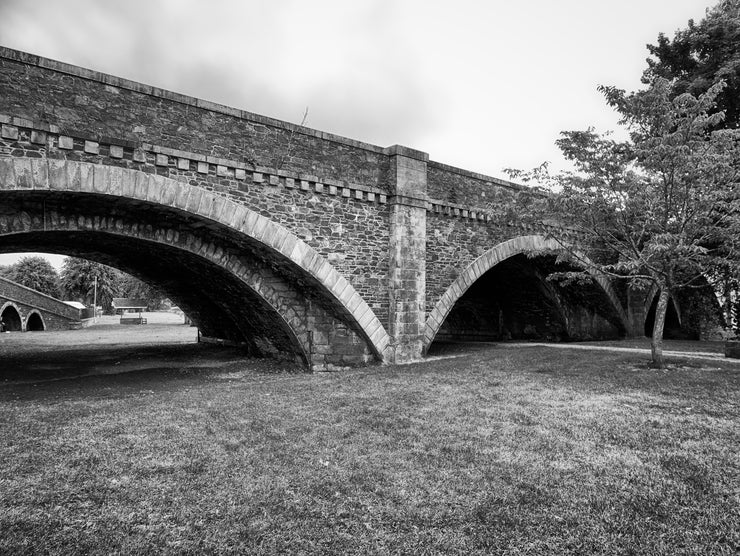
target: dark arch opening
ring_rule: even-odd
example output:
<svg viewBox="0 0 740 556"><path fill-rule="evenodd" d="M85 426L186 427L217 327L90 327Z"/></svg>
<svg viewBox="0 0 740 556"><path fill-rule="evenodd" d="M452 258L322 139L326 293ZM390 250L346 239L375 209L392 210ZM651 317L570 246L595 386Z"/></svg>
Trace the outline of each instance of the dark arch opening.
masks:
<svg viewBox="0 0 740 556"><path fill-rule="evenodd" d="M606 294L593 279L565 282L547 280L548 276L556 272L561 273L573 269L550 255L530 257L520 253L497 264L477 280L456 303L441 326L435 341L488 341L521 340L562 341L624 337L625 330L617 313Z"/></svg>
<svg viewBox="0 0 740 556"><path fill-rule="evenodd" d="M26 231L10 233L0 238L0 251L40 251L65 255L96 261L122 270L161 290L192 319L204 335L241 343L253 356L287 358L308 365L310 342L305 326L307 311L336 319L338 324L361 337L363 332L346 308L315 278L286 258L277 255L264 244L235 230L187 212L144 201L85 193L23 191L4 194L0 212L20 217L30 224Z"/></svg>
<svg viewBox="0 0 740 556"><path fill-rule="evenodd" d="M249 354L259 357L302 358L303 354L287 326L264 299L224 268L202 257L175 247L134 238L93 231L52 231L48 232L31 232L16 236L13 245L16 250L42 250L99 262L121 270L159 288L195 322L203 335L239 343Z"/></svg>
<svg viewBox="0 0 740 556"><path fill-rule="evenodd" d="M0 315L0 318L4 324L5 331L22 331L22 321L20 316L17 310L13 306L9 305L4 309Z"/></svg>
<svg viewBox="0 0 740 556"><path fill-rule="evenodd" d="M669 298L665 319L663 335L663 339L698 339L698 337L694 338L692 334L686 331L682 328L674 300ZM646 337L652 338L658 301L658 296L656 295L652 303L645 320L644 333Z"/></svg>
<svg viewBox="0 0 740 556"><path fill-rule="evenodd" d="M26 331L43 331L45 330L42 318L39 314L34 312L29 315L26 326Z"/></svg>

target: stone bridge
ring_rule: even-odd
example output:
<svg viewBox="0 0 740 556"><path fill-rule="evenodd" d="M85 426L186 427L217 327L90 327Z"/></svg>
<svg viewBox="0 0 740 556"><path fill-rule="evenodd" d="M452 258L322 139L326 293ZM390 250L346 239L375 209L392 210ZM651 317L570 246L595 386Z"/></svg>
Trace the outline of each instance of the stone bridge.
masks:
<svg viewBox="0 0 740 556"><path fill-rule="evenodd" d="M555 259L544 228L531 229L500 210L527 189L509 182L431 161L426 153L400 146L379 147L13 50L0 48L0 252L43 251L82 257L115 266L163 289L197 323L204 335L242 343L253 355L295 358L316 369L376 362L402 362L420 358L435 340L527 338L577 339L641 334L649 304L618 291L604 278L596 275L591 283L563 285L545 279L554 271L569 268Z"/></svg>
<svg viewBox="0 0 740 556"><path fill-rule="evenodd" d="M81 327L80 311L59 300L7 279L0 277L0 318L4 322L7 331L31 331L66 330Z"/></svg>

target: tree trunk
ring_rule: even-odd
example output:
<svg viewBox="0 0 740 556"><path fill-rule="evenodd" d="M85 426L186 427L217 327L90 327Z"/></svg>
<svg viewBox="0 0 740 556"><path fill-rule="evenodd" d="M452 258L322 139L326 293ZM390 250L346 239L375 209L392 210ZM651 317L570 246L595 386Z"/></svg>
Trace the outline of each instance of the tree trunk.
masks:
<svg viewBox="0 0 740 556"><path fill-rule="evenodd" d="M667 287L662 286L660 292L655 315L651 345L652 361L652 367L661 369L665 367L665 362L663 356L663 336L665 320L669 298L669 291Z"/></svg>

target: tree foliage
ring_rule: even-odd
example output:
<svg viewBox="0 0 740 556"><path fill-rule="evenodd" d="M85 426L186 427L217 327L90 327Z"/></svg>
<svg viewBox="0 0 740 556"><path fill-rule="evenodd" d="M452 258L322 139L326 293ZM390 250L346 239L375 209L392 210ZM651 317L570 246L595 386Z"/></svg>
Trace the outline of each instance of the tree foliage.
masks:
<svg viewBox="0 0 740 556"><path fill-rule="evenodd" d="M725 111L725 118L721 127L740 128L740 0L722 0L707 12L705 18L697 24L690 19L687 28L677 31L672 41L661 32L656 45L647 45L652 57L647 60L648 66L643 75L643 81L648 84L659 78L675 80L674 94L678 95L687 92L697 96L703 93L720 80L726 82L726 88L716 97L717 111Z"/></svg>
<svg viewBox="0 0 740 556"><path fill-rule="evenodd" d="M130 275L121 272L120 288L121 290L121 296L129 298L140 299L146 301L148 309L152 311L160 309L167 298L166 294L157 288Z"/></svg>
<svg viewBox="0 0 740 556"><path fill-rule="evenodd" d="M629 140L619 141L591 130L563 132L557 142L565 157L573 163L575 170L551 176L542 168L527 177L547 182L556 193L546 198L540 208L540 215L553 214L567 226L555 234L572 257L581 251L591 254L592 263L602 272L629 279L633 287L656 285L660 293L653 334L653 362L662 367L662 334L668 299L681 288L700 287L716 276L737 275L740 247L740 130L719 129L724 113L715 111L716 100L725 88L723 83L716 84L697 97L687 93L676 95L671 82L658 78L648 89L630 94L612 87L600 87L608 104L617 110L629 133Z"/></svg>
<svg viewBox="0 0 740 556"><path fill-rule="evenodd" d="M121 277L120 272L115 269L102 264L84 259L69 257L64 262L61 274L61 287L67 299L75 299L89 306L93 306L94 300L106 313L111 311L113 298L119 296Z"/></svg>
<svg viewBox="0 0 740 556"><path fill-rule="evenodd" d="M13 281L32 289L53 297L59 297L59 276L54 268L46 258L34 255L24 257L6 270L5 277Z"/></svg>
<svg viewBox="0 0 740 556"><path fill-rule="evenodd" d="M66 258L61 275L61 287L67 297L71 299L75 299L91 306L95 295L95 280L97 276L97 304L103 307L104 311L108 313L112 312L112 301L114 297L123 297L141 299L145 300L150 311L159 309L167 298L164 292L136 278L117 269L92 261L76 258Z"/></svg>

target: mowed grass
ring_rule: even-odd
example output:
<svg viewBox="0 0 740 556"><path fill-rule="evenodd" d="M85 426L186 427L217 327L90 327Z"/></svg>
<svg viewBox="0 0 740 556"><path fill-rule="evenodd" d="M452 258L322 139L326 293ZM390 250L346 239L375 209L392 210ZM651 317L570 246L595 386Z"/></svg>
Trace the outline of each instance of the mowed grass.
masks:
<svg viewBox="0 0 740 556"><path fill-rule="evenodd" d="M0 391L0 553L69 553L542 554L737 554L740 540L740 367L710 368L681 363L666 371L652 370L635 355L549 349L493 347L466 356L397 367L376 367L331 374L293 374L266 372L275 367L238 363L216 371L193 368L90 378L35 385L4 385Z"/></svg>

